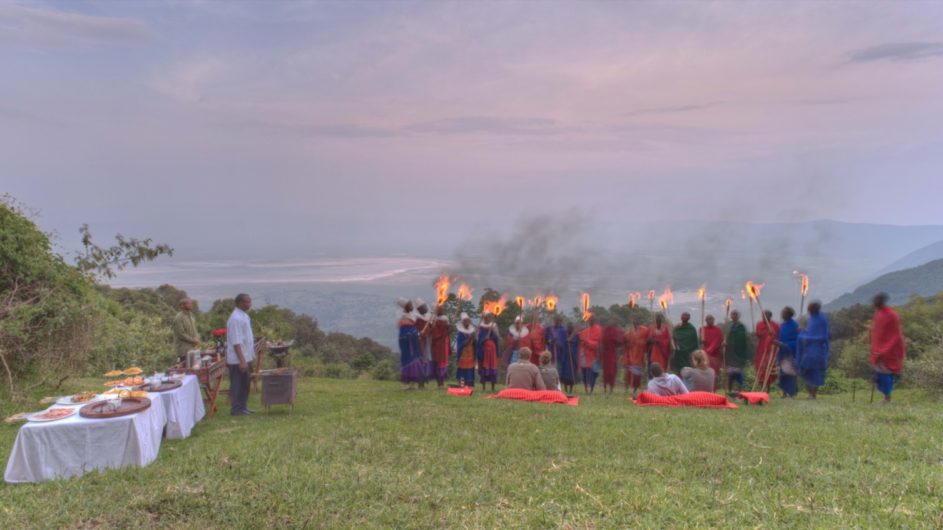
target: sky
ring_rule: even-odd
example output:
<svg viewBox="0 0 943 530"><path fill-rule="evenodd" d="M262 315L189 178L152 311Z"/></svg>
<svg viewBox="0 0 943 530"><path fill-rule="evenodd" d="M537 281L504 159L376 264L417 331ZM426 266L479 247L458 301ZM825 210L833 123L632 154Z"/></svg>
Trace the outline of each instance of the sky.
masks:
<svg viewBox="0 0 943 530"><path fill-rule="evenodd" d="M931 199L943 195L943 2L370 2L230 1L154 2L0 2L0 189L37 210L39 224L73 246L82 222L103 239L117 232L169 242L185 257L209 252L280 256L351 252L449 254L468 237L501 231L523 215L580 210L628 228L637 220L692 219L774 222L822 219L895 224L943 224L943 211Z"/></svg>

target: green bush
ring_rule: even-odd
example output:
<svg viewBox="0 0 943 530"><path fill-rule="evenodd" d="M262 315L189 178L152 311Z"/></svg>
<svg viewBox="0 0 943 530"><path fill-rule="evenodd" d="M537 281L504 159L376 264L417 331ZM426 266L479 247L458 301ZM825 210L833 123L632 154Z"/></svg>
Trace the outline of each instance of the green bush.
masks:
<svg viewBox="0 0 943 530"><path fill-rule="evenodd" d="M398 379L398 371L392 360L384 359L377 363L373 368L371 372L373 379L385 381Z"/></svg>

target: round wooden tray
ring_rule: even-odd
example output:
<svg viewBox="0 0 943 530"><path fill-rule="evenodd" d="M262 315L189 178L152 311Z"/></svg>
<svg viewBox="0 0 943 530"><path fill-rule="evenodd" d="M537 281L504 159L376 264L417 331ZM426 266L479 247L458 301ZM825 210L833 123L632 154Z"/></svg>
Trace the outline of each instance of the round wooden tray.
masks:
<svg viewBox="0 0 943 530"><path fill-rule="evenodd" d="M144 385L141 389L149 392L156 393L169 391L182 387L182 381L172 381L170 382L165 382L153 388L151 385Z"/></svg>
<svg viewBox="0 0 943 530"><path fill-rule="evenodd" d="M107 407L107 401L98 402L83 406L79 411L80 415L85 418L98 419L118 417L134 414L145 410L151 406L151 400L147 398L124 398L120 407L114 411L110 411Z"/></svg>

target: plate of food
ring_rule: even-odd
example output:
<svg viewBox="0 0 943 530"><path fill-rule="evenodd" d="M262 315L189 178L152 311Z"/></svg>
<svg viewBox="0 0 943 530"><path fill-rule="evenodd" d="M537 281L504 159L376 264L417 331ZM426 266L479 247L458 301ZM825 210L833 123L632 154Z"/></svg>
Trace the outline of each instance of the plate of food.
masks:
<svg viewBox="0 0 943 530"><path fill-rule="evenodd" d="M76 394L59 398L56 402L57 405L75 405L86 404L101 399L99 395L92 391L84 391Z"/></svg>
<svg viewBox="0 0 943 530"><path fill-rule="evenodd" d="M142 369L138 367L132 367L125 370L124 369L123 375L132 376L134 376L139 375L143 373Z"/></svg>
<svg viewBox="0 0 943 530"><path fill-rule="evenodd" d="M117 377L124 375L124 372L120 370L113 370L103 374L106 377L112 378Z"/></svg>
<svg viewBox="0 0 943 530"><path fill-rule="evenodd" d="M32 414L27 417L28 420L32 422L46 422L60 420L74 415L79 409L71 407L53 407L44 411Z"/></svg>

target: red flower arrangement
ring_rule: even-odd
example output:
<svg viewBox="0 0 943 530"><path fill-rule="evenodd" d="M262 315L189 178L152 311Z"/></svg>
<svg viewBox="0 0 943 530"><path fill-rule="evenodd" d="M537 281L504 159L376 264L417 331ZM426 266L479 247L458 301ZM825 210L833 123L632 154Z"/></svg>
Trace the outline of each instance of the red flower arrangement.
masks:
<svg viewBox="0 0 943 530"><path fill-rule="evenodd" d="M226 335L226 328L221 328L213 330L212 331L211 333L213 337L222 337Z"/></svg>

